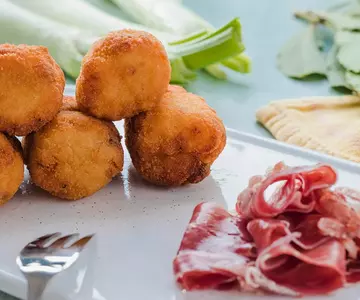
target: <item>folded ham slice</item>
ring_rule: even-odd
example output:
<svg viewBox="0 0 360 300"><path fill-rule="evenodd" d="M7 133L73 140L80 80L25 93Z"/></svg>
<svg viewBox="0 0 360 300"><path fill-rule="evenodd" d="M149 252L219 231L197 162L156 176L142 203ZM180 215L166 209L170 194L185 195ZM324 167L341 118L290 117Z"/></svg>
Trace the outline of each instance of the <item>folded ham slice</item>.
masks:
<svg viewBox="0 0 360 300"><path fill-rule="evenodd" d="M280 220L271 220L255 219L248 223L248 229L255 241L259 255L256 261L256 265L265 276L279 284L290 288L302 294L318 294L327 293L343 286L346 282L345 273L345 249L342 243L334 239L329 239L317 246L310 249L302 249L297 239L301 235L291 233L288 228L287 224Z"/></svg>
<svg viewBox="0 0 360 300"><path fill-rule="evenodd" d="M261 217L273 217L278 215L287 211L295 211L307 213L313 211L315 204L315 198L312 192L318 189L329 187L335 183L337 179L337 175L335 171L332 167L327 165L307 166L290 168L284 165L280 167L278 163L273 170L269 172L265 177L261 177L257 176L250 179L248 187L238 196L236 208L239 215L248 218ZM283 184L266 200L265 192L270 186L280 182Z"/></svg>
<svg viewBox="0 0 360 300"><path fill-rule="evenodd" d="M195 207L191 220L186 230L177 255L173 263L174 271L178 282L187 290L199 289L216 288L220 289L228 287L231 282L237 282L240 278L244 278L247 263L256 257L255 247L249 234L246 229L247 221L237 216L232 215L219 205L212 203L201 203Z"/></svg>
<svg viewBox="0 0 360 300"><path fill-rule="evenodd" d="M251 235L248 232L246 228L248 222L249 221L238 216L231 215L226 209L215 203L200 203L195 208L192 216L179 248L179 252L186 250L196 250L214 253L225 252L234 253L248 257L255 257L254 246Z"/></svg>

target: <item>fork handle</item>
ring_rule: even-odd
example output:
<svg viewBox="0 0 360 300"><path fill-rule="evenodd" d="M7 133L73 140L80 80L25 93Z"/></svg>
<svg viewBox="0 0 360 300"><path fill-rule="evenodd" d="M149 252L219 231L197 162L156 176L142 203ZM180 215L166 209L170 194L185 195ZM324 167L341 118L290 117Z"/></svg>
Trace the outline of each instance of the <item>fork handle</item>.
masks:
<svg viewBox="0 0 360 300"><path fill-rule="evenodd" d="M49 280L49 278L45 277L33 276L29 275L31 276L27 276L28 286L27 296L27 300L41 300L44 291L46 287Z"/></svg>

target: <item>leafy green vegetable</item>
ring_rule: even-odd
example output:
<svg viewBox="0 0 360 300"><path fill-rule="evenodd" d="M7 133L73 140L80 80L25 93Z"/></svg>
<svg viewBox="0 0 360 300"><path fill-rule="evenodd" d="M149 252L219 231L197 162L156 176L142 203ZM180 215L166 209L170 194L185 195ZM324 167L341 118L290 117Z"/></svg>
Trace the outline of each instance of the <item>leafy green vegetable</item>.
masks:
<svg viewBox="0 0 360 300"><path fill-rule="evenodd" d="M78 76L83 55L97 38L87 34L75 28L69 27L42 17L19 7L6 0L0 0L0 43L26 44L37 45L42 45L46 47L57 62L68 75L75 78Z"/></svg>
<svg viewBox="0 0 360 300"><path fill-rule="evenodd" d="M61 0L61 6L58 0L11 0L12 3L20 7L52 20L90 32L95 35L100 36L106 35L110 31L125 29L129 28L147 31L153 34L165 44L183 37L180 35L167 33L167 32L160 31L115 17L82 0Z"/></svg>
<svg viewBox="0 0 360 300"><path fill-rule="evenodd" d="M209 23L179 2L175 1L161 0L149 0L145 1L141 0L110 0L121 8L125 12L132 17L135 21L148 27L163 31L180 34L181 35L191 35L201 30L205 29L210 31L214 30Z"/></svg>
<svg viewBox="0 0 360 300"><path fill-rule="evenodd" d="M360 33L358 32L341 30L336 32L335 33L334 37L334 41L338 46L342 46L346 44L356 42L360 42Z"/></svg>
<svg viewBox="0 0 360 300"><path fill-rule="evenodd" d="M346 10L345 8L345 13L346 13L351 16L354 16L359 17L360 15L360 1L356 1L350 1L350 4L348 8Z"/></svg>
<svg viewBox="0 0 360 300"><path fill-rule="evenodd" d="M241 54L237 56L235 56L223 61L222 62L223 65L235 71L242 73L250 73L251 71L251 59L244 53Z"/></svg>
<svg viewBox="0 0 360 300"><path fill-rule="evenodd" d="M338 60L343 67L348 70L356 73L360 73L360 43L358 42L351 42L353 43L349 43L345 44L339 48L338 57L337 55Z"/></svg>
<svg viewBox="0 0 360 300"><path fill-rule="evenodd" d="M187 67L182 59L175 59L171 61L171 71L172 71L171 75L171 79L172 83L184 84L196 78L196 73L192 71Z"/></svg>
<svg viewBox="0 0 360 300"><path fill-rule="evenodd" d="M330 29L325 26L321 24L315 26L315 40L318 47L321 52L327 52L331 49L333 42L333 33Z"/></svg>
<svg viewBox="0 0 360 300"><path fill-rule="evenodd" d="M191 36L181 36L171 33L156 30L115 17L82 0L62 0L60 6L58 0L12 0L16 5L6 0L0 0L0 5L5 6L3 10L0 6L0 14L5 16L0 22L0 42L39 44L47 46L54 55L54 57L69 75L75 78L79 74L81 58L89 49L91 45L95 40L111 31L127 28L131 28L150 32L163 42L172 65L172 82L185 83L195 78L194 70L211 66L213 75L220 77L222 74L213 65L219 62L243 53L244 48L241 33L241 26L238 19L233 20L220 29L209 32L204 30L201 34L197 33ZM77 62L72 64L68 60Z"/></svg>
<svg viewBox="0 0 360 300"><path fill-rule="evenodd" d="M204 32L209 33L216 31L212 25L195 13L183 5L182 5L181 1L167 0L150 0L146 1L140 0L110 0L133 18L136 22L156 29L174 34L187 35L193 35L199 32L202 33ZM240 55L230 57L221 61L222 66L226 67L234 71L242 73L249 73L251 70L251 59L247 56ZM221 71L221 65L216 66L212 65L208 72L214 74L218 74L222 77L227 75Z"/></svg>
<svg viewBox="0 0 360 300"><path fill-rule="evenodd" d="M122 20L131 22L131 17L129 16L121 10L114 4L111 2L107 0L87 0L85 1L94 6L100 10L107 13L108 14L112 15L112 16Z"/></svg>
<svg viewBox="0 0 360 300"><path fill-rule="evenodd" d="M338 47L334 45L330 50L328 53L326 61L327 63L327 69L326 67L327 73L326 71L327 78L332 88L348 88L348 85L345 78L345 71L346 71L338 61L337 59Z"/></svg>
<svg viewBox="0 0 360 300"><path fill-rule="evenodd" d="M332 12L345 12L352 6L353 2L351 1L343 1L345 2L340 2L333 5L334 6L329 7L327 11Z"/></svg>
<svg viewBox="0 0 360 300"><path fill-rule="evenodd" d="M324 20L329 23L330 26L335 30L360 30L360 24L359 19L350 15L332 12L327 12L329 13L324 13L320 14L320 17Z"/></svg>
<svg viewBox="0 0 360 300"><path fill-rule="evenodd" d="M334 12L343 13L347 14L351 16L359 16L360 12L360 1L353 0L351 1L346 1L338 3L332 6L327 9L328 12Z"/></svg>
<svg viewBox="0 0 360 300"><path fill-rule="evenodd" d="M296 11L294 14L294 16L298 19L314 24L322 23L321 22L321 20L319 16L315 13L311 11Z"/></svg>
<svg viewBox="0 0 360 300"><path fill-rule="evenodd" d="M309 26L307 29L292 37L283 47L280 51L277 58L278 63L278 67L286 76L297 78L302 78L314 74L326 75L326 68L325 57L318 48L315 38L315 26Z"/></svg>
<svg viewBox="0 0 360 300"><path fill-rule="evenodd" d="M222 69L220 64L215 64L207 66L205 70L211 75L216 78L219 79L225 80L227 79L227 75Z"/></svg>
<svg viewBox="0 0 360 300"><path fill-rule="evenodd" d="M322 66L320 58L321 54L326 54L326 76L330 84L334 88L346 88L360 93L360 0L350 0L337 4L326 11L297 11L294 16L308 23L308 36L304 35L296 35L287 43L288 47L288 54L287 59L283 59L283 65L281 69L284 74L291 77L302 78L306 77L307 73L311 74L312 72L321 74ZM328 30L315 35L317 46L321 51L316 52L309 32L314 26L327 28ZM291 61L291 48L297 57L302 57L302 61L305 69L303 71L300 66ZM286 49L286 45L280 50L279 55ZM305 44L303 49L301 44ZM296 52L296 47L300 48ZM302 56L298 54L301 52Z"/></svg>
<svg viewBox="0 0 360 300"><path fill-rule="evenodd" d="M295 12L295 16L298 18L314 24L324 24L330 27L335 30L360 30L360 20L356 17L338 12L324 12L302 11L298 11L300 12Z"/></svg>
<svg viewBox="0 0 360 300"><path fill-rule="evenodd" d="M345 75L346 81L349 87L358 94L360 94L360 74L357 74L350 71L347 71Z"/></svg>
<svg viewBox="0 0 360 300"><path fill-rule="evenodd" d="M238 54L244 51L244 46L241 41L241 26L238 19L235 19L218 30L196 40L196 43L189 43L192 48L192 52L188 51L189 46L184 47L183 44L178 45L177 54L183 57L185 63L189 68L194 70L199 69L211 64L210 61L214 63L230 57L236 54ZM211 47L207 46L209 45L214 45Z"/></svg>

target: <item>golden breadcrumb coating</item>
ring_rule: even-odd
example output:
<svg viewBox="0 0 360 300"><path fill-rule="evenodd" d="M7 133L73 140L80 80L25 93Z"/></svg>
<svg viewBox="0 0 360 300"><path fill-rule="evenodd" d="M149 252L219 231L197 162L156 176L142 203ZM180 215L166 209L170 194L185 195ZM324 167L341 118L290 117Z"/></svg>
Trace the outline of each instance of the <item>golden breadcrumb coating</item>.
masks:
<svg viewBox="0 0 360 300"><path fill-rule="evenodd" d="M83 60L80 75L76 83L76 97L82 111L96 117L113 121L120 120L127 117L132 117L140 112L150 110L158 103L165 92L170 81L171 69L167 54L161 42L152 35L146 32L131 30L123 30L109 33L106 37L96 42Z"/></svg>
<svg viewBox="0 0 360 300"><path fill-rule="evenodd" d="M2 44L0 49L0 131L6 132L10 135L24 136L31 132L36 131L48 122L52 120L59 110L62 102L62 97L65 85L65 78L63 72L50 55L46 47L38 46L16 45Z"/></svg>
<svg viewBox="0 0 360 300"><path fill-rule="evenodd" d="M224 126L221 120L213 109L207 105L204 99L196 95L187 92L181 87L170 86L160 103L151 111L145 112L126 120L125 129L126 145L134 165L138 172L147 180L156 184L169 186L200 182L209 175L211 165L223 150L226 142L226 134Z"/></svg>
<svg viewBox="0 0 360 300"><path fill-rule="evenodd" d="M0 204L4 204L14 196L23 180L24 174L24 165L22 155L21 145L19 141L14 137L10 137L4 134L0 133Z"/></svg>
<svg viewBox="0 0 360 300"><path fill-rule="evenodd" d="M76 97L64 95L63 98L62 105L60 110L63 111L80 111L79 105L78 104L75 98Z"/></svg>
<svg viewBox="0 0 360 300"><path fill-rule="evenodd" d="M110 122L99 120L75 111L61 111L53 120L37 132L28 136L23 140L26 162L33 182L40 187L55 196L69 200L76 200L93 194L109 183L112 179L122 171L123 165L123 150L121 144L121 138L115 126Z"/></svg>

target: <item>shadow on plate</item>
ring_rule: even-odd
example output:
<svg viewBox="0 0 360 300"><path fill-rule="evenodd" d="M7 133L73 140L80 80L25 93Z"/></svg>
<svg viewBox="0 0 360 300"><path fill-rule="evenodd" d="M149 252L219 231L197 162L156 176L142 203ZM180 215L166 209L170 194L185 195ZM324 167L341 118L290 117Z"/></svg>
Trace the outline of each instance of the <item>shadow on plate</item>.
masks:
<svg viewBox="0 0 360 300"><path fill-rule="evenodd" d="M128 189L130 198L135 196L145 190L147 190L148 198L143 200L148 201L153 195L157 200L161 199L165 202L174 202L180 201L186 203L193 203L195 205L204 201L209 201L216 202L222 205L227 205L218 182L210 175L201 182L196 184L187 184L182 186L172 187L157 186L146 181L139 175L133 166L129 166L128 171L127 179L124 180L125 190L126 188L126 184Z"/></svg>

